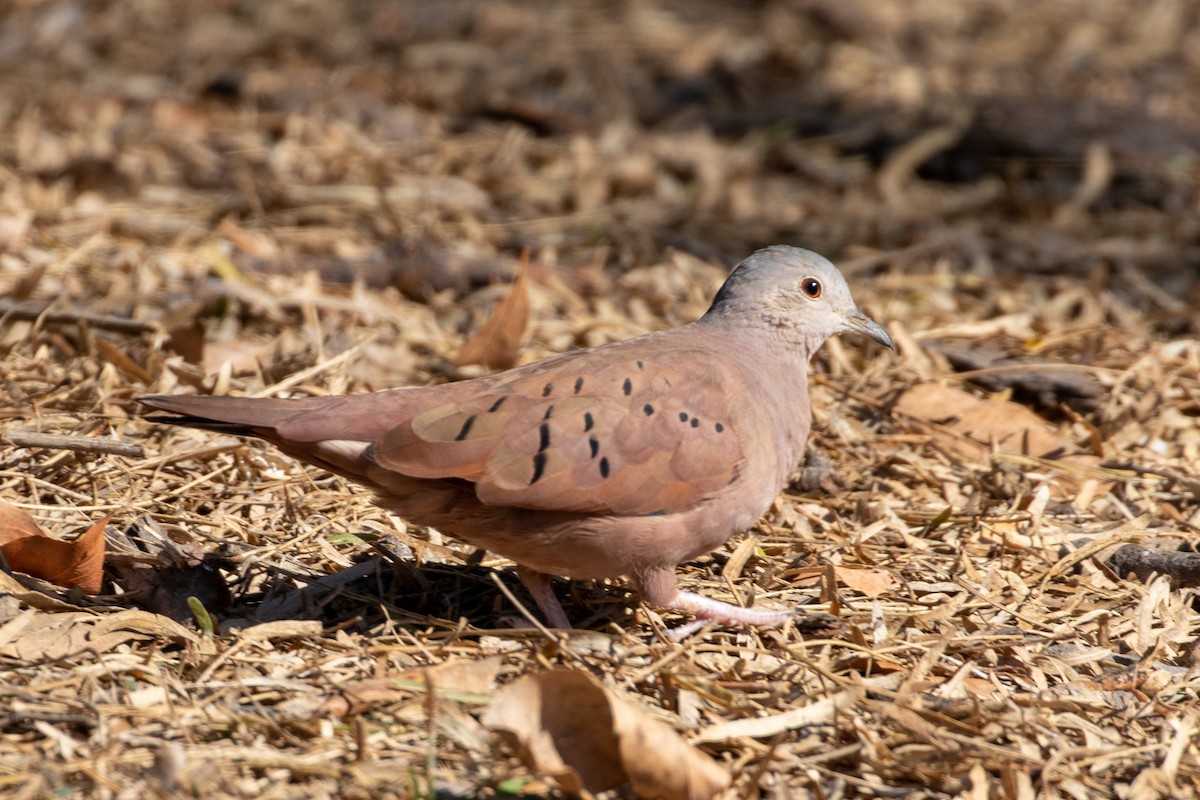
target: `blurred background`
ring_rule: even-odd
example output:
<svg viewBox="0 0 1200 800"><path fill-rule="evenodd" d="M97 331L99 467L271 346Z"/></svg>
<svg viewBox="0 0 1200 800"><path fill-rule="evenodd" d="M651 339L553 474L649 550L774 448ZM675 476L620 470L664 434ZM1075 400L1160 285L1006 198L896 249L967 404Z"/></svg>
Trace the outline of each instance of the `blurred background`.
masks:
<svg viewBox="0 0 1200 800"><path fill-rule="evenodd" d="M1167 335L1197 331L1196 282L1200 260L1200 7L1185 0L1024 2L1009 0L777 0L773 2L470 2L155 0L95 3L78 0L12 0L0 7L0 251L6 253L5 273L36 266L54 246L74 251L77 260L179 265L199 244L220 242L239 271L319 272L325 280L397 287L413 298L507 279L522 248L566 270L587 265L617 272L660 261L669 250L729 267L755 247L782 242L810 247L865 271L917 269L960 273L1070 275L1119 292ZM262 241L238 234L243 228L268 233Z"/></svg>

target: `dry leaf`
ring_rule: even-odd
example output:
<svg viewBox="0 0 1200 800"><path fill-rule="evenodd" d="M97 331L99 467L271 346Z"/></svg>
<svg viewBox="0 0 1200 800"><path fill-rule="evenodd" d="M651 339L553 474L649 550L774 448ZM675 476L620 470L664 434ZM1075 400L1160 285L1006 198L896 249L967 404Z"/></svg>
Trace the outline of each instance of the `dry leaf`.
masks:
<svg viewBox="0 0 1200 800"><path fill-rule="evenodd" d="M501 690L481 720L487 728L505 733L514 743L523 761L532 769L551 775L566 793L586 796L631 783L636 795L674 800L697 800L710 797L730 784L729 772L681 738L672 728L619 698L586 673L562 668L523 677Z"/></svg>
<svg viewBox="0 0 1200 800"><path fill-rule="evenodd" d="M991 796L991 782L987 772L982 763L976 762L972 767L969 773L970 788L961 793L960 797L964 800L988 800Z"/></svg>
<svg viewBox="0 0 1200 800"><path fill-rule="evenodd" d="M986 460L993 444L1001 451L1044 458L1079 452L1074 443L1056 434L1044 419L1024 406L1009 401L979 398L965 391L935 383L915 385L901 395L893 409L901 413L941 425L966 437L943 437L939 440L963 456L975 460Z"/></svg>
<svg viewBox="0 0 1200 800"><path fill-rule="evenodd" d="M336 691L312 696L304 696L287 701L275 709L280 718L303 720L326 715L341 718L387 704L401 702L426 693L428 681L432 677L435 694L441 699L479 704L488 702L488 695L495 687L495 681L502 663L500 655L477 660L453 660L433 666L408 670L397 676L350 681L339 686Z"/></svg>
<svg viewBox="0 0 1200 800"><path fill-rule="evenodd" d="M464 343L455 361L456 365L479 364L492 369L507 369L515 365L530 316L530 304L527 286L529 263L528 251L524 251L522 256L518 273L508 295L496 308L490 318L471 339Z"/></svg>
<svg viewBox="0 0 1200 800"><path fill-rule="evenodd" d="M202 364L204 360L206 337L206 329L203 323L197 316L192 319L170 328L167 332L168 336L165 346L173 352L183 357L186 362L193 364Z"/></svg>
<svg viewBox="0 0 1200 800"><path fill-rule="evenodd" d="M239 638L254 641L269 641L281 639L317 637L322 633L324 626L319 620L276 620L258 624L242 629L238 633Z"/></svg>
<svg viewBox="0 0 1200 800"><path fill-rule="evenodd" d="M804 706L780 713L763 717L740 719L715 724L701 731L697 737L698 742L723 741L745 737L756 738L767 738L783 732L830 721L835 714L854 705L862 696L864 691L862 687L855 687Z"/></svg>
<svg viewBox="0 0 1200 800"><path fill-rule="evenodd" d="M895 580L891 574L884 570L865 568L854 568L839 565L834 567L837 579L845 586L873 599L887 591L894 585Z"/></svg>
<svg viewBox="0 0 1200 800"><path fill-rule="evenodd" d="M964 391L936 383L925 383L911 387L898 398L893 410L909 418L909 426L930 435L940 447L968 461L985 464L991 457L993 447L999 452L1061 462L1082 467L1096 467L1100 459L1083 452L1071 441L1055 432L1047 421L1026 407L1013 402L992 398L983 399ZM1068 488L1077 489L1081 481L1065 475L1055 478Z"/></svg>
<svg viewBox="0 0 1200 800"><path fill-rule="evenodd" d="M99 355L106 361L111 364L127 378L149 385L153 382L153 377L142 366L138 364L123 350L116 345L98 337L95 342Z"/></svg>
<svg viewBox="0 0 1200 800"><path fill-rule="evenodd" d="M128 610L109 615L99 615L93 612L72 612L48 614L31 610L18 616L0 628L0 652L15 658L29 661L61 657L86 651L105 653L128 641L161 638L196 642L197 636L168 618L138 610Z"/></svg>
<svg viewBox="0 0 1200 800"><path fill-rule="evenodd" d="M408 670L399 676L399 680L413 681L427 684L432 679L435 689L441 691L480 693L493 691L502 662L500 655L475 660L463 659L443 662L434 666Z"/></svg>
<svg viewBox="0 0 1200 800"><path fill-rule="evenodd" d="M44 611L83 611L83 608L40 590L44 586L47 591L53 591L49 584L42 580L26 576L19 577L0 571L0 598L10 598L25 606Z"/></svg>
<svg viewBox="0 0 1200 800"><path fill-rule="evenodd" d="M101 588L105 550L104 528L109 521L107 517L95 523L83 535L72 541L64 541L52 538L43 532L27 513L0 500L0 550L11 569L31 575L67 588L77 586L86 594L98 594Z"/></svg>
<svg viewBox="0 0 1200 800"><path fill-rule="evenodd" d="M46 536L28 513L4 501L0 501L0 547L17 540L31 536Z"/></svg>

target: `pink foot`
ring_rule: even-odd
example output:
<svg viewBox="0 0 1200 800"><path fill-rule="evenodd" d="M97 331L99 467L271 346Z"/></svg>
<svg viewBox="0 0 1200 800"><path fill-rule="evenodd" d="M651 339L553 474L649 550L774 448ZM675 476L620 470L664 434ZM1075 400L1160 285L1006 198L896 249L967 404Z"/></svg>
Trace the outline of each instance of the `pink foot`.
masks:
<svg viewBox="0 0 1200 800"><path fill-rule="evenodd" d="M679 592L674 602L669 607L678 610L689 612L696 615L697 619L666 631L667 638L673 641L680 641L701 628L710 620L715 620L722 624L730 625L772 626L781 624L794 616L796 612L792 610L776 610L740 607L689 592Z"/></svg>

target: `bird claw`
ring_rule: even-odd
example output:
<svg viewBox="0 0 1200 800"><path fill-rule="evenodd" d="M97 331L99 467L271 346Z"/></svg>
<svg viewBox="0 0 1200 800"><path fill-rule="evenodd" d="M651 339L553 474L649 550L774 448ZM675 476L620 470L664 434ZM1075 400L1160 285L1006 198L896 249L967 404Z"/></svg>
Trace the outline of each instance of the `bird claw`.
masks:
<svg viewBox="0 0 1200 800"><path fill-rule="evenodd" d="M779 610L741 607L688 592L680 592L671 607L678 610L689 612L696 615L697 619L679 626L669 629L665 634L670 641L679 642L686 638L712 621L727 625L776 626L797 615L798 609L789 609Z"/></svg>
<svg viewBox="0 0 1200 800"><path fill-rule="evenodd" d="M669 641L675 643L679 643L694 633L708 625L712 620L705 618L698 618L689 622L667 629L664 633L664 637Z"/></svg>

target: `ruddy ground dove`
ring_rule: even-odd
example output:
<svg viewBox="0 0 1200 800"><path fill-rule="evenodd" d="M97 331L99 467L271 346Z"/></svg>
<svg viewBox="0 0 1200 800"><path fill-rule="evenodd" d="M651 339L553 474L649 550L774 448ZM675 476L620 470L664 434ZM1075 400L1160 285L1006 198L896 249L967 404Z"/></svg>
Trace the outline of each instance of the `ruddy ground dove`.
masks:
<svg viewBox="0 0 1200 800"><path fill-rule="evenodd" d="M829 336L856 331L892 347L887 331L857 310L842 274L824 257L799 248L776 246L755 252L731 273L703 318L681 327L553 357L499 373L460 382L344 396L279 399L168 395L142 397L144 405L182 415L161 421L265 439L288 454L356 481L374 491L377 503L408 521L431 527L515 561L519 577L553 627L571 627L549 584L552 575L582 579L631 576L646 603L732 624L778 624L792 612L741 607L677 589L675 567L708 552L755 523L781 491L803 455L811 418L806 363Z"/></svg>

